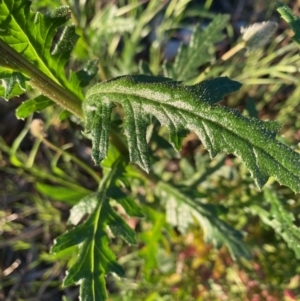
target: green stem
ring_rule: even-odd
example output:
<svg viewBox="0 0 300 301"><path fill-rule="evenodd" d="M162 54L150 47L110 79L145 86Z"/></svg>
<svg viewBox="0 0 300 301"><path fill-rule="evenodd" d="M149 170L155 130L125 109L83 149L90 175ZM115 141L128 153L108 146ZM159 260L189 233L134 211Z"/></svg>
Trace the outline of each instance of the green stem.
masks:
<svg viewBox="0 0 300 301"><path fill-rule="evenodd" d="M239 43L232 48L224 54L222 55L221 60L224 61L228 60L230 58L234 55L241 50L245 48L245 42L243 41Z"/></svg>
<svg viewBox="0 0 300 301"><path fill-rule="evenodd" d="M58 153L62 154L68 157L72 160L79 166L93 177L96 182L98 183L102 180L101 179L95 171L82 161L78 159L78 158L58 147L53 144L44 137L41 137L42 141L44 144Z"/></svg>
<svg viewBox="0 0 300 301"><path fill-rule="evenodd" d="M57 83L51 79L41 71L33 64L26 59L3 41L0 38L0 64L8 68L21 72L30 77L30 85L38 89L43 94L55 102L63 108L69 111L81 119L85 118L81 107L81 102L76 95L75 95L70 91L64 88Z"/></svg>
<svg viewBox="0 0 300 301"><path fill-rule="evenodd" d="M83 187L74 182L71 182L61 178L61 177L54 175L53 176L50 172L44 171L39 167L32 166L30 167L26 166L22 160L18 161L16 166L15 161L13 164L14 166L21 167L20 172L23 173L27 173L33 175L37 178L50 181L61 185L87 194L91 193L91 191L90 190ZM12 151L10 147L6 145L6 144L2 138L0 136L0 151L9 155L10 156L12 156Z"/></svg>
<svg viewBox="0 0 300 301"><path fill-rule="evenodd" d="M46 75L30 62L21 55L0 39L0 64L8 68L21 72L30 77L30 84L59 105L72 113L84 121L84 115L81 106L81 102L79 98L66 88L61 86ZM119 137L118 133L111 129L110 134L110 139L112 143L125 158L128 158L128 150L122 139ZM147 178L147 175L138 168L140 174ZM99 177L93 173L93 177L98 180Z"/></svg>

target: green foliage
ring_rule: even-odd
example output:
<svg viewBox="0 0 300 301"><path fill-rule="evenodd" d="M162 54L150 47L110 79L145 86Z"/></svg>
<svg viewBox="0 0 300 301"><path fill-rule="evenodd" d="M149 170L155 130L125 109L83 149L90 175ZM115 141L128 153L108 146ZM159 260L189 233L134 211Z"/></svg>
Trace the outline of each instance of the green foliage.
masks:
<svg viewBox="0 0 300 301"><path fill-rule="evenodd" d="M76 27L67 23L71 16L70 7L62 6L44 14L30 11L30 0L1 0L0 5L0 96L9 99L27 92L27 99L17 108L17 118L30 118L31 113L43 111L46 122L44 131L56 119L71 128L65 136L71 136L69 141L77 149L65 150L71 145L56 137L56 131L49 131L49 138L40 134L29 152L22 150L22 143L29 131L30 121L9 147L1 138L0 168L16 169L33 184L35 191L44 197L71 207L67 226L55 228L56 239L50 255L44 253L43 257L47 262L70 258L64 286L80 284L80 300L107 300L107 287L111 292L109 274L126 277L133 279L144 278L155 285L140 283L136 294L146 300L220 300L222 294L231 300L244 299L234 291L211 294L219 283L232 281L242 258L250 259L258 245L256 238L268 234L262 231L257 235L252 216L258 216L261 222L271 228L286 244L279 247L277 256L294 262L288 248L300 259L299 242L299 228L294 225L298 214L291 214L283 202L294 197L291 191L300 192L300 154L284 144L284 138L276 139L280 127L277 122L259 120L256 101L248 102L248 117L239 111L218 104L227 95L228 104L235 105L245 96L270 97L281 90L283 83L299 84L294 74L298 57L288 53L296 48L291 44L278 49L273 44L268 53L251 54L241 62L230 63L217 60L215 45L224 39L224 27L230 27L228 15L214 15L201 11L212 20L206 28L195 27L189 43L181 43L174 62L162 62L164 44L186 16L199 16L190 9L190 0L148 1L144 8L138 1L130 1L122 7L112 5L92 7L98 1L70 1ZM84 122L84 133L92 139L92 157L98 168L96 172L90 167L86 157L89 151L78 125L67 119L72 113ZM39 218L50 228L52 220L58 220L57 209L37 200ZM286 6L279 4L279 11L295 31L295 41L299 42L298 20ZM196 134L212 159L220 152L235 155L237 159L223 155L211 163L200 146L196 151L188 145L198 141L191 133L185 141L189 129ZM247 172L238 159L243 162L260 189L273 178L289 188L264 188L263 194L256 190ZM142 56L144 37L150 40L149 62ZM138 68L136 60L143 57L140 68L146 75L113 76L135 72ZM119 294L111 300L134 300L134 292L125 295ZM107 80L86 89L99 70L99 78ZM206 283L207 264L214 261L214 272ZM125 292L136 290L123 279L119 285ZM250 89L249 84L267 84L266 90ZM273 285L284 285L281 277L268 278ZM56 6L48 0L42 0L35 7ZM31 245L21 242L15 248L29 249ZM51 105L58 104L65 110L58 113ZM5 231L11 231L15 227L5 223ZM249 246L242 241L247 231ZM272 241L263 247L272 251ZM196 220L202 229L191 227ZM10 166L4 163L2 156L6 156ZM174 150L182 150L182 159ZM51 140L65 145L57 147ZM37 96L32 88L36 89L42 94ZM129 164L128 159L142 168ZM218 252L211 250L210 245L215 246ZM298 273L295 267L290 277ZM73 50L75 59L69 59ZM168 77L156 76L152 74L163 74ZM236 79L246 83L243 87ZM189 86L181 82L198 84ZM207 0L205 7L211 6Z"/></svg>
<svg viewBox="0 0 300 301"><path fill-rule="evenodd" d="M191 79L197 75L199 67L212 60L214 55L213 46L224 38L222 31L227 24L229 20L229 16L225 15L217 15L211 22L204 30L200 30L200 29L196 27L193 32L188 46L182 43L180 47L174 63L171 67L167 68L166 76L169 76L177 80L183 81L182 80L186 81Z"/></svg>
<svg viewBox="0 0 300 301"><path fill-rule="evenodd" d="M71 51L78 38L75 32L74 26L65 26L56 44L52 46L53 40L59 27L63 25L70 17L70 11L67 6L63 6L52 11L44 15L38 12L30 12L30 1L16 0L12 1L6 0L0 2L0 18L1 26L6 29L0 32L2 41L11 46L16 51L21 54L25 59L32 63L49 78L76 94L79 98L83 98L78 79L74 74L70 74L70 78L66 78L64 68L70 56ZM6 61L5 57L1 57L1 63L8 68L15 68L19 71L20 67L16 62ZM8 80L1 78L6 82Z"/></svg>
<svg viewBox="0 0 300 301"><path fill-rule="evenodd" d="M26 87L26 79L21 73L13 71L6 70L1 68L0 71L0 77L2 81L2 85L0 95L7 99L10 99L11 97L19 95L25 92L27 88Z"/></svg>
<svg viewBox="0 0 300 301"><path fill-rule="evenodd" d="M179 230L186 231L189 225L193 223L193 218L195 218L201 225L204 232L204 238L207 243L211 243L218 248L221 248L225 244L233 259L237 259L242 257L249 258L250 256L249 252L242 241L243 236L241 232L235 230L219 219L218 215L219 215L218 209L221 210L221 208L211 205L201 203L200 201L191 199L190 197L171 185L161 182L159 182L156 188L157 189L157 193L166 205L167 217L168 222L172 225L178 227Z"/></svg>
<svg viewBox="0 0 300 301"><path fill-rule="evenodd" d="M86 214L90 215L85 222L57 238L52 248L52 252L59 252L69 248L75 245L79 245L78 256L76 261L69 270L68 274L64 280L64 285L68 286L82 281L80 293L81 300L106 300L105 275L111 272L123 278L125 273L116 260L114 255L109 246L108 226L114 236L121 236L128 244L136 244L136 240L134 232L118 214L109 203L109 199L113 198L127 210L127 214L141 216L140 211L136 206L132 199L123 194L117 182L122 180L124 169L124 161L117 155L106 160L105 164L106 172L101 182L97 192L84 198L76 205L72 209L70 219L71 224L77 225Z"/></svg>
<svg viewBox="0 0 300 301"><path fill-rule="evenodd" d="M214 105L214 103L221 100L224 95L239 88L239 84L226 78L221 78L191 86L184 86L169 79L144 76L126 76L93 86L87 93L84 105L84 111L86 115L86 132L91 133L93 141L93 159L97 164L106 156L111 112L114 101L121 103L127 117L124 130L127 137L130 156L130 160L145 170L149 171L149 158L147 152L146 129L150 122L149 115L155 116L162 125L166 125L170 133L170 141L175 148L180 148L180 132L187 128L195 132L213 157L221 151L237 155L243 160L260 188L264 185L270 176L274 177L282 184L289 186L296 192L300 191L300 176L298 166L300 158L298 154L275 140L279 125L273 122L263 122L256 119L245 118L237 111Z"/></svg>
<svg viewBox="0 0 300 301"><path fill-rule="evenodd" d="M298 245L300 238L300 229L294 225L295 218L294 215L285 208L282 201L274 190L269 189L271 188L265 188L264 193L265 199L270 206L270 210L268 211L256 205L251 206L250 209L256 214L260 217L261 221L272 228L278 236L280 236L294 252L298 260L300 257L300 251Z"/></svg>
<svg viewBox="0 0 300 301"><path fill-rule="evenodd" d="M35 187L36 187L37 191L55 200L68 203L68 204L73 205L77 204L79 201L81 199L87 195L87 192L79 191L69 188L62 186L57 186L53 187L52 185L48 185L43 183L37 183Z"/></svg>
<svg viewBox="0 0 300 301"><path fill-rule="evenodd" d="M32 112L39 112L44 109L54 104L55 103L48 98L43 95L41 95L26 101L19 106L16 112L17 117L20 118L26 118L32 114Z"/></svg>
<svg viewBox="0 0 300 301"><path fill-rule="evenodd" d="M277 9L281 16L290 26L294 32L295 34L293 38L294 41L298 44L300 44L300 18L293 14L292 10L287 6L279 2L277 2Z"/></svg>

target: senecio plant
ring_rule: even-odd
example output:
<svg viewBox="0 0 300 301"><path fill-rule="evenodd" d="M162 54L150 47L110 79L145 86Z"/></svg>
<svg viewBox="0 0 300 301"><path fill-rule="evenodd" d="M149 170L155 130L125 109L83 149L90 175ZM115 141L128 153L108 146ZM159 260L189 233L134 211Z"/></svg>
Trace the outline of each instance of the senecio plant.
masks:
<svg viewBox="0 0 300 301"><path fill-rule="evenodd" d="M217 247L226 246L233 259L250 256L242 240L243 235L219 218L214 206L203 203L187 189L165 181L151 170L154 159L147 146L147 128L155 119L169 130L169 142L179 151L188 129L196 134L212 158L221 152L234 155L241 159L253 177L258 189L262 189L270 177L291 189L296 193L300 193L300 154L275 139L280 127L278 123L244 116L238 111L217 104L227 95L240 89L241 84L226 77L221 77L203 81L193 85L186 85L182 82L196 75L198 66L195 62L200 60L202 64L211 60L206 48L222 39L222 29L229 18L216 16L205 30L194 32L192 37L193 47L199 47L198 52L182 44L173 64L165 64L163 76L154 76L148 73L120 76L88 87L89 82L97 72L97 61L90 61L82 70L66 75L65 68L78 38L73 25L64 25L71 17L70 9L66 5L44 14L30 10L31 2L26 0L0 0L0 77L2 82L1 95L5 100L20 95L33 88L39 90L41 95L25 101L16 111L17 118L25 118L56 103L64 109L61 119L73 115L82 123L84 134L92 140L92 157L96 165L101 164L103 171L98 190L80 200L71 210L69 220L73 227L55 240L51 252L58 253L72 247L77 249L77 258L68 269L63 285L80 284L80 300L107 300L105 277L110 272L124 278L124 270L117 260L109 245L111 235L120 236L129 244L137 244L134 231L113 206L112 202L123 208L127 216L144 218L143 208L130 194L131 179L139 179L154 190L156 197L163 200L169 208L171 203L174 216L173 224L182 229L195 219L202 225L205 241L213 244ZM274 203L273 211L281 210L277 228L292 249L299 257L300 251L295 240L299 235L288 212L284 211L276 201L276 196L271 189L266 189L266 197ZM270 38L276 29L276 23L268 22L243 30L244 39L236 51L242 48L252 48ZM121 105L125 117L122 125L127 143L111 123L112 113L115 107ZM287 22L294 26L296 42L300 33L298 19L292 15L288 8L279 3L279 11ZM42 122L34 121L32 133L41 139L47 141L41 133ZM61 26L64 26L59 39L53 39ZM185 213L185 222L180 217L181 213Z"/></svg>

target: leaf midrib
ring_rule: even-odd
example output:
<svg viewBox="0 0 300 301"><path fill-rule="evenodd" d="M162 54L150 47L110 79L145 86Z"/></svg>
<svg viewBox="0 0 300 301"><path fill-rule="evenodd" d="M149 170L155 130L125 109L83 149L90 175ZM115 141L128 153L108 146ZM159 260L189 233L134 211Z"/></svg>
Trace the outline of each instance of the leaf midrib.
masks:
<svg viewBox="0 0 300 301"><path fill-rule="evenodd" d="M88 98L95 95L100 94L106 95L107 94L117 94L121 96L124 94L127 95L137 98L143 98L157 106L158 105L162 106L165 111L165 107L169 107L177 110L186 112L194 116L194 118L199 118L199 117L208 122L210 122L218 126L235 135L244 141L249 142L248 140L243 138L243 137L238 135L236 132L232 131L226 127L220 126L220 124L215 121L213 121L202 116L203 115L198 115L192 111L174 106L172 104L159 102L159 100L146 97L133 93L119 92L112 91L112 92L105 90L107 91L101 92L97 92L89 94L87 97ZM256 144L253 144L258 148L260 148L260 146L256 146ZM174 125L173 120L172 123ZM118 102L120 101L115 101Z"/></svg>
<svg viewBox="0 0 300 301"><path fill-rule="evenodd" d="M103 179L102 186L103 190L101 194L101 201L98 206L94 221L94 227L92 236L91 247L92 256L91 257L91 262L92 274L96 273L95 272L95 264L94 260L95 256L95 251L98 247L95 241L96 236L99 226L101 214L104 202L106 201L105 198L106 193L116 172L118 171L118 166L119 160L117 160L109 172ZM95 296L95 277L92 277L92 282L93 296ZM103 257L104 256L104 252L99 252L101 253ZM99 198L99 196L96 197Z"/></svg>
<svg viewBox="0 0 300 301"><path fill-rule="evenodd" d="M160 100L150 98L143 96L138 95L133 92L129 93L130 92L118 92L106 90L105 91L97 92L93 92L87 95L87 98L91 97L89 96L94 96L98 94L116 94L121 96L125 94L125 95L133 97L138 98L143 98L157 106L158 104L161 106L169 107L175 109L186 112L198 118L200 117L201 118L207 122L210 122L214 124L222 129L231 133L236 136L243 141L247 142L249 144L253 147L257 148L259 150L267 156L271 158L279 164L283 169L289 173L292 173L295 177L299 178L299 175L295 174L294 171L292 172L279 162L278 159L269 154L266 150L248 140L229 129L225 127L220 126L220 124L215 121L213 121L202 116L197 115L192 111L187 110L182 108L179 109L179 108L168 103L162 103L158 101Z"/></svg>
<svg viewBox="0 0 300 301"><path fill-rule="evenodd" d="M7 5L5 0L4 1L4 5L5 5L13 20L19 30L18 32L22 32L23 36L25 36L29 46L34 53L38 60L44 67L49 73L48 76L50 75L51 79L55 81L56 83L61 84L53 74L52 72L48 67L43 60L38 54L36 51L35 47L33 47L33 43L32 42L29 38L25 31L24 31L20 25L17 21L14 15L14 11L15 7L12 8L12 11L9 9ZM27 27L27 22L25 19L25 23ZM37 11L35 14L39 14ZM20 44L21 42L18 38L19 42ZM30 14L34 14L31 12L30 12ZM41 70L41 71L45 73L45 72Z"/></svg>
<svg viewBox="0 0 300 301"><path fill-rule="evenodd" d="M196 56L200 54L196 52L198 51L190 51L193 49L189 48L188 49L188 55L189 59L187 62L183 67L183 68L180 72L180 78L184 79L186 74L190 68L191 63L193 62L195 57L198 57ZM207 41L205 41L205 37L208 36L214 37L213 35L220 30L219 28L215 28L214 32L213 30L212 32L211 27L210 25L210 30L207 28L205 28L202 32L204 39L204 45L207 44ZM205 48L203 46L202 49L201 47L202 51L203 52ZM218 20L219 16L217 16L215 20ZM195 34L196 29L194 29L193 34ZM208 45L211 44L211 41L209 41ZM213 20L212 22L214 22ZM207 50L208 52L208 49Z"/></svg>

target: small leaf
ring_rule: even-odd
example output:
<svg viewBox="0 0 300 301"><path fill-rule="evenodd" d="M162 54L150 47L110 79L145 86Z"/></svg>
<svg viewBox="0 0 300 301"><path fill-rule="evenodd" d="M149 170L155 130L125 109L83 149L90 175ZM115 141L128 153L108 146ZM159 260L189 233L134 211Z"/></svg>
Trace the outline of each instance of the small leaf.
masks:
<svg viewBox="0 0 300 301"><path fill-rule="evenodd" d="M71 208L70 212L70 216L68 222L74 225L77 225L85 215L91 215L92 213L95 209L97 205L97 193L93 193L88 195L83 198L76 204Z"/></svg>
<svg viewBox="0 0 300 301"><path fill-rule="evenodd" d="M67 203L68 204L73 205L79 202L79 200L86 196L88 192L89 191L76 190L62 186L57 186L49 185L41 183L37 183L35 186L38 191L43 194L55 200Z"/></svg>
<svg viewBox="0 0 300 301"><path fill-rule="evenodd" d="M277 2L277 10L280 14L283 19L288 23L293 31L294 31L295 35L294 34L293 39L299 46L300 44L300 19L298 16L294 15L291 9L287 6L279 2Z"/></svg>
<svg viewBox="0 0 300 301"><path fill-rule="evenodd" d="M35 112L39 112L44 109L54 104L50 99L43 95L41 95L39 96L34 98L26 101L20 105L16 111L16 116L21 119L26 118Z"/></svg>
<svg viewBox="0 0 300 301"><path fill-rule="evenodd" d="M28 80L28 78L27 78L20 73L18 72L13 72L0 68L0 80L4 89L3 93L0 93L0 97L1 96L6 99L9 99L14 96L22 94L26 91L27 87L26 86L26 80Z"/></svg>
<svg viewBox="0 0 300 301"><path fill-rule="evenodd" d="M215 17L205 29L195 28L190 41L189 46L182 43L180 47L174 63L171 70L165 64L166 70L170 75L177 80L186 80L190 79L198 74L198 68L208 62L213 58L214 54L210 53L210 50L212 46L224 38L222 31L228 23L230 16L222 14Z"/></svg>
<svg viewBox="0 0 300 301"><path fill-rule="evenodd" d="M142 218L143 217L144 217L143 211L141 209L136 203L133 198L123 192L120 188L116 187L112 187L111 191L109 193L112 199L116 200L117 203L121 205L129 216L133 216Z"/></svg>
<svg viewBox="0 0 300 301"><path fill-rule="evenodd" d="M51 53L52 55L57 57L67 55L69 56L71 52L75 46L77 41L79 37L75 32L75 26L73 25L69 25L71 26L66 26L63 30L59 39L57 43L55 44L53 49Z"/></svg>
<svg viewBox="0 0 300 301"><path fill-rule="evenodd" d="M78 37L73 26L68 26L63 29L63 32L58 41L52 45L58 29L69 20L71 13L69 7L65 6L60 7L44 15L38 12L34 12L30 11L31 1L17 0L2 0L0 3L0 28L4 28L0 32L0 39L12 48L24 58L34 64L37 68L51 79L62 86L76 94L79 99L83 99L83 95L77 78L72 72L70 78L67 78L64 69L69 57ZM11 62L7 62L13 70L15 66ZM50 50L53 45L52 56Z"/></svg>
<svg viewBox="0 0 300 301"><path fill-rule="evenodd" d="M266 210L260 206L256 205L251 205L250 209L252 213L259 216L262 222L271 227L275 232L278 235L285 241L290 249L293 250L297 258L300 259L300 246L299 248L300 240L300 228L295 225L294 222L295 218L292 212L289 212L285 207L282 201L277 193L270 187L264 189L264 195L265 199L270 206L270 209Z"/></svg>
<svg viewBox="0 0 300 301"><path fill-rule="evenodd" d="M68 118L68 117L72 116L72 113L66 110L63 110L59 115L59 120L62 121Z"/></svg>
<svg viewBox="0 0 300 301"><path fill-rule="evenodd" d="M268 189L264 189L264 193L266 201L271 205L270 216L272 220L273 229L285 240L288 245L295 253L297 259L300 259L300 245L299 247L300 239L300 229L294 223L295 218L291 212L287 212L289 211L283 206L282 202L277 194L274 190Z"/></svg>
<svg viewBox="0 0 300 301"><path fill-rule="evenodd" d="M201 225L204 232L204 238L206 242L211 243L216 247L219 248L223 245L227 247L233 259L235 259L242 257L249 258L250 254L243 241L243 236L241 232L234 229L218 218L216 207L212 205L203 204L196 200L191 199L177 188L166 183L159 182L156 188L156 194L165 202L167 209L167 221L183 232L186 230L189 225L193 223L193 218L197 219Z"/></svg>
<svg viewBox="0 0 300 301"><path fill-rule="evenodd" d="M97 118L86 118L85 129L85 133L93 135L94 143L95 147L93 147L92 152L92 156L95 162L96 163L100 163L106 156L108 148L108 141L110 128L111 112L114 106L113 102L105 101L102 102L102 106L96 106L92 104L90 105L86 102L85 109Z"/></svg>
<svg viewBox="0 0 300 301"><path fill-rule="evenodd" d="M76 75L80 82L80 86L83 87L87 86L97 73L98 71L98 60L91 60L93 61L88 61L80 71L76 72Z"/></svg>
<svg viewBox="0 0 300 301"><path fill-rule="evenodd" d="M161 124L168 128L170 135L170 140L174 147L178 146L176 132L179 136L183 130L188 129L196 133L213 158L219 151L233 154L242 159L260 189L272 175L278 182L289 187L296 192L300 192L300 155L276 140L276 134L280 127L277 122L264 122L255 118L248 118L241 115L239 111L214 104L226 94L239 89L240 84L227 78L219 78L202 82L192 86L185 86L180 83L166 78L141 75L125 76L97 84L88 90L83 107L86 118L86 132L92 136L93 148L93 159L98 164L106 155L108 144L108 137L110 126L110 117L114 102L119 102L123 106L125 113L125 119L124 130L128 140L130 160L145 170L149 170L149 159L147 151L146 134L146 129L150 122L150 115L155 116Z"/></svg>
<svg viewBox="0 0 300 301"><path fill-rule="evenodd" d="M201 95L201 99L203 99L212 105L217 103L223 100L224 96L234 91L238 90L241 86L242 85L237 82L235 82L223 77L218 77L220 78L216 78L213 80L207 80L200 83L202 84L191 86L194 88L191 88L191 93L197 93L197 95Z"/></svg>
<svg viewBox="0 0 300 301"><path fill-rule="evenodd" d="M124 240L130 244L136 244L135 233L117 213L109 203L109 199L115 197L112 192L116 189L120 189L117 182L121 180L125 171L125 164L116 154L112 149L112 154L106 162L105 173L97 192L84 197L79 203L72 208L69 222L77 226L56 239L52 252L60 252L74 246L78 246L79 250L78 257L74 264L70 268L64 281L65 286L71 285L75 283L80 283L80 296L81 300L103 301L107 299L105 276L109 273L114 273L120 277L124 277L124 270L118 263L114 254L109 246L110 240L107 231L108 227L114 235L121 236ZM133 205L133 209L127 208L128 212L134 213L139 211ZM87 214L89 216L82 225L77 225ZM124 195L118 193L116 198L125 199ZM127 207L133 204L130 198Z"/></svg>

